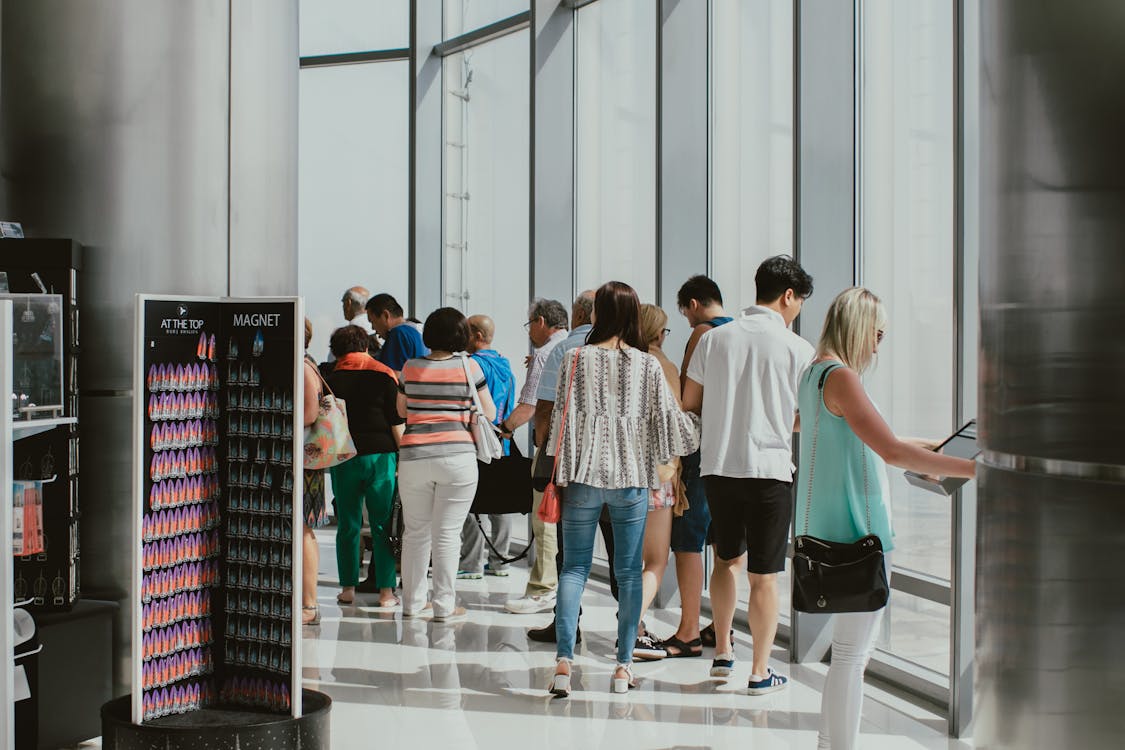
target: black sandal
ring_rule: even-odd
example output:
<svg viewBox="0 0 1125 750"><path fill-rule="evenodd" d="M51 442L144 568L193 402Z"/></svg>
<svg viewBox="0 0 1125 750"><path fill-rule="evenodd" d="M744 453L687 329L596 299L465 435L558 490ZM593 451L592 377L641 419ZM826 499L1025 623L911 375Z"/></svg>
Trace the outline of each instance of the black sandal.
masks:
<svg viewBox="0 0 1125 750"><path fill-rule="evenodd" d="M703 649L701 639L697 638L689 642L685 642L674 636L661 640L661 646L665 649L668 658L698 657L702 655ZM676 652L669 651L669 647L676 649Z"/></svg>
<svg viewBox="0 0 1125 750"><path fill-rule="evenodd" d="M703 646L711 648L716 647L716 635L713 622L700 631L700 639ZM730 632L731 642L733 646L733 636L734 632L732 628Z"/></svg>

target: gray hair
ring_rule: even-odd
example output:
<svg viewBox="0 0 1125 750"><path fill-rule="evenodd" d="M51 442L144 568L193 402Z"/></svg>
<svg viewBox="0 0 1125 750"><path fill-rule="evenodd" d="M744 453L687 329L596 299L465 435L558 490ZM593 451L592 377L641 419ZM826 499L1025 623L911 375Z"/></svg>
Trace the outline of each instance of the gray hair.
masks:
<svg viewBox="0 0 1125 750"><path fill-rule="evenodd" d="M549 327L557 329L566 329L568 325L568 314L562 303L556 300L538 298L533 301L529 309L528 319L532 320L541 317Z"/></svg>
<svg viewBox="0 0 1125 750"><path fill-rule="evenodd" d="M591 321L594 309L595 293L593 290L587 290L580 293L575 299L573 303L573 312L582 311L585 321Z"/></svg>
<svg viewBox="0 0 1125 750"><path fill-rule="evenodd" d="M361 291L357 288L353 287L345 292L344 299L349 301L357 308L362 309L365 307L369 296L365 291Z"/></svg>

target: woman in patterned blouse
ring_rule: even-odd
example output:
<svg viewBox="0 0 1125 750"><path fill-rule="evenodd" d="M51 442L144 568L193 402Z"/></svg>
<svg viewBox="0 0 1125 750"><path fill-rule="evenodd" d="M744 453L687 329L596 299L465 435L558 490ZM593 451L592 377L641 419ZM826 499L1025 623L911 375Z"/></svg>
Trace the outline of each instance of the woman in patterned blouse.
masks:
<svg viewBox="0 0 1125 750"><path fill-rule="evenodd" d="M661 487L658 466L695 450L699 443L699 419L681 410L657 359L649 354L640 327L640 304L634 289L622 282L608 282L596 292L593 321L587 344L569 355L561 371L548 441L548 453L557 455L556 485L566 488L562 504L564 556L557 601L557 669L549 691L558 696L569 695L570 673L581 597L590 571L597 522L603 506L608 506L615 538L614 568L619 588L617 663L610 690L623 693L636 685L631 666L642 600L642 548L650 491Z"/></svg>

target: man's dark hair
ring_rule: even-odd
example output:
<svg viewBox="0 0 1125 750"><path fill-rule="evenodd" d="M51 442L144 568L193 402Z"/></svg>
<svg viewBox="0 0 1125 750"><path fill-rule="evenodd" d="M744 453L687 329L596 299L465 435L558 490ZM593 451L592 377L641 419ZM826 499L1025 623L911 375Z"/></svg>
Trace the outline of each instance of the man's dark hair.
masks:
<svg viewBox="0 0 1125 750"><path fill-rule="evenodd" d="M755 273L756 301L770 303L776 301L789 289L793 289L795 296L807 299L813 292L813 278L789 255L777 255L763 261Z"/></svg>
<svg viewBox="0 0 1125 750"><path fill-rule="evenodd" d="M529 321L541 317L549 328L564 329L568 327L569 316L565 307L559 301L539 298L532 302L529 312Z"/></svg>
<svg viewBox="0 0 1125 750"><path fill-rule="evenodd" d="M693 299L704 307L714 304L722 305L723 301L719 286L711 279L704 275L695 275L688 279L680 288L677 294L677 304L679 308L688 308Z"/></svg>
<svg viewBox="0 0 1125 750"><path fill-rule="evenodd" d="M361 327L354 325L349 325L336 329L332 334L330 340L330 349L333 355L338 359L349 353L368 351L369 339L367 332Z"/></svg>
<svg viewBox="0 0 1125 750"><path fill-rule="evenodd" d="M444 307L436 310L428 316L424 324L423 333L423 343L432 350L454 352L464 351L467 347L470 337L470 332L466 317L457 309L450 307Z"/></svg>
<svg viewBox="0 0 1125 750"><path fill-rule="evenodd" d="M380 293L370 298L366 304L366 310L377 317L381 315L385 311L389 311L393 317L403 317L403 308L392 295L385 293Z"/></svg>

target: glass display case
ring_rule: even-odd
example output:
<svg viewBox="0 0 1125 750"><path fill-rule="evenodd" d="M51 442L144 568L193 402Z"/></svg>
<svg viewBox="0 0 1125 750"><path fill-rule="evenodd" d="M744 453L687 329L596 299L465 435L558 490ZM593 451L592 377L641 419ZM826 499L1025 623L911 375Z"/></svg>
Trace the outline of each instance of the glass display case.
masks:
<svg viewBox="0 0 1125 750"><path fill-rule="evenodd" d="M63 296L59 294L0 294L0 298L13 301L13 370L11 408L14 422L61 417L64 410L64 350L62 313L63 307Z"/></svg>

